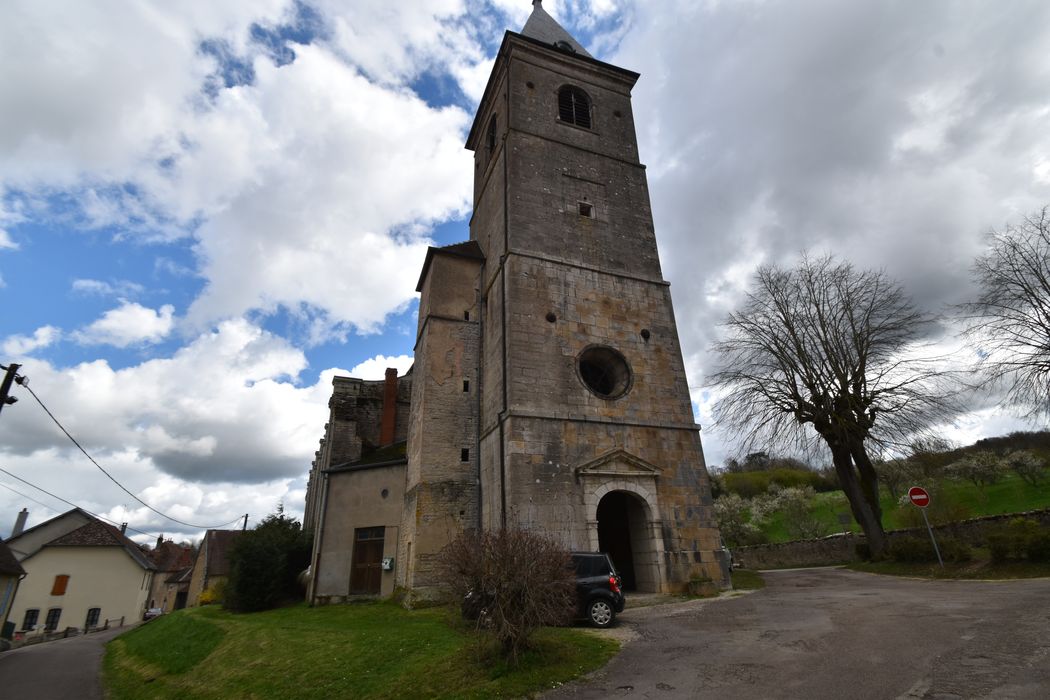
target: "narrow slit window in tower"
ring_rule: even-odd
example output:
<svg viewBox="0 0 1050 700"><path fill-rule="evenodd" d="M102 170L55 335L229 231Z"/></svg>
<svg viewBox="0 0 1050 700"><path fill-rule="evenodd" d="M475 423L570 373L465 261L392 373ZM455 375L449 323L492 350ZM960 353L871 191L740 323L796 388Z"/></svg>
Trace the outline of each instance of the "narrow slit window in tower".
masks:
<svg viewBox="0 0 1050 700"><path fill-rule="evenodd" d="M497 115L493 115L489 121L486 139L486 144L489 156L495 151L497 135Z"/></svg>

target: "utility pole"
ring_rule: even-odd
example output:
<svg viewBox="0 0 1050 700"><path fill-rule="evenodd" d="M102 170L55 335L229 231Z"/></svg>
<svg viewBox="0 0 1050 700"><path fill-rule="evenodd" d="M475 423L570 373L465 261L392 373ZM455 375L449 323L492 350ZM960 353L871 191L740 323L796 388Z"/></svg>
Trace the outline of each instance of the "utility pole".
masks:
<svg viewBox="0 0 1050 700"><path fill-rule="evenodd" d="M18 377L17 372L21 365L12 363L6 367L0 366L0 369L6 369L6 374L0 386L0 411L5 405L14 404L19 399L9 395L12 382L17 381L21 384L21 377Z"/></svg>

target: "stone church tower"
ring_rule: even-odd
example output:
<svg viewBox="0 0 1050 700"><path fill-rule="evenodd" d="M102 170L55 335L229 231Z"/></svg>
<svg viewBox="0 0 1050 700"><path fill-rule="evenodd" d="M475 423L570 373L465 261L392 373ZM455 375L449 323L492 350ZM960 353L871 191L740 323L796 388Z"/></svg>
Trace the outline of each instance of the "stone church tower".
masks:
<svg viewBox="0 0 1050 700"><path fill-rule="evenodd" d="M431 586L436 553L461 529L529 528L549 534L569 549L610 552L629 590L680 591L692 577L703 576L730 585L713 518L710 485L690 398L668 284L661 275L644 165L639 160L630 93L640 75L595 59L536 2L523 31L505 35L466 144L474 154L474 208L468 242L429 250L418 285L421 296L414 368L408 378L411 395L402 481L394 490L403 500L400 523L387 526L385 555L395 560L390 584L417 590ZM360 479L364 466L344 467ZM396 529L396 552L389 534Z"/></svg>

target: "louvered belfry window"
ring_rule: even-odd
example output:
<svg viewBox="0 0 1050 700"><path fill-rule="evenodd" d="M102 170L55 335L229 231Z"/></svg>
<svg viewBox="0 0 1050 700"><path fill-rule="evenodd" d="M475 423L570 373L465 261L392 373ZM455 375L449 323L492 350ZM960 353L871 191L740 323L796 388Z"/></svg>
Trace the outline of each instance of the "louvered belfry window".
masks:
<svg viewBox="0 0 1050 700"><path fill-rule="evenodd" d="M582 89L572 86L565 86L559 90L559 120L588 129L591 129L590 100Z"/></svg>

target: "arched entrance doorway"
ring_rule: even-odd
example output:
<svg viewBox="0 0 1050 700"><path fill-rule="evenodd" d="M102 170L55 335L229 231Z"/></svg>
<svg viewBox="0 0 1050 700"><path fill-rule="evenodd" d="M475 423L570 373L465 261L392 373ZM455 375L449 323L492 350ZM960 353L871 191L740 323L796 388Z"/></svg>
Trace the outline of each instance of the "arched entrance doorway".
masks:
<svg viewBox="0 0 1050 700"><path fill-rule="evenodd" d="M611 491L602 497L597 506L597 522L599 549L609 554L623 581L625 590L655 590L651 580L652 549L648 532L648 520L644 502L634 494L624 491Z"/></svg>

